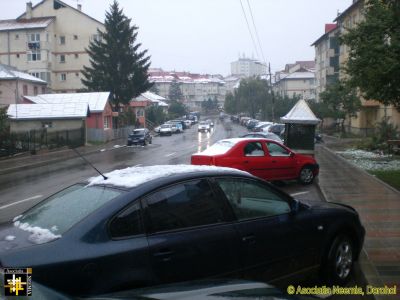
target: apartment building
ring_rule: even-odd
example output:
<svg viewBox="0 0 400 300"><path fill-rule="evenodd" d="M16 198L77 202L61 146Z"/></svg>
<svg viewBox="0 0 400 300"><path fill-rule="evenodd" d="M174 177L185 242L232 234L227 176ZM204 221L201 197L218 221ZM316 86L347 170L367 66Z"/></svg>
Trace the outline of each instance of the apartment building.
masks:
<svg viewBox="0 0 400 300"><path fill-rule="evenodd" d="M154 83L159 95L167 99L169 98L169 90L172 82L175 81L180 84L180 88L184 98L183 103L193 110L200 110L202 102L210 98L212 99L216 98L218 100L219 104L223 106L226 92L224 79L219 75L209 75L195 74L187 72L174 72L164 71L161 69L149 69L149 80Z"/></svg>
<svg viewBox="0 0 400 300"><path fill-rule="evenodd" d="M267 70L267 66L258 60L247 58L243 56L243 57L239 58L238 60L231 63L231 74L235 76L246 77L259 76L265 74Z"/></svg>
<svg viewBox="0 0 400 300"><path fill-rule="evenodd" d="M325 24L325 33L314 42L311 46L315 46L315 78L316 100L318 102L320 101L319 94L323 92L329 84L331 84L337 81L339 77L339 42L338 38L339 34L339 31L336 24Z"/></svg>
<svg viewBox="0 0 400 300"><path fill-rule="evenodd" d="M293 64L286 64L285 69L281 71L275 73L273 88L275 93L283 97L286 96L291 98L294 97L299 97L305 100L315 100L316 96L315 83L315 70L314 72L315 65L314 61L297 61Z"/></svg>
<svg viewBox="0 0 400 300"><path fill-rule="evenodd" d="M376 124L388 117L389 122L400 127L400 114L394 106L386 106L375 100L366 100L361 97L361 108L356 117L348 118L345 123L348 130L349 131L356 134L369 135L375 132ZM353 3L335 19L340 34L344 34L349 28L354 28L365 17L363 16L365 0L353 0ZM344 67L348 59L350 50L348 46L344 45L340 45L339 64L340 69L339 74L339 78L345 78Z"/></svg>
<svg viewBox="0 0 400 300"><path fill-rule="evenodd" d="M28 2L24 13L15 19L9 20L0 20L0 62L17 68L47 82L50 89L54 92L76 92L84 87L81 82L83 65L89 65L89 57L86 50L91 40L99 38L96 30L104 30L103 24L83 12L80 4L76 9L59 0L43 0L34 6Z"/></svg>

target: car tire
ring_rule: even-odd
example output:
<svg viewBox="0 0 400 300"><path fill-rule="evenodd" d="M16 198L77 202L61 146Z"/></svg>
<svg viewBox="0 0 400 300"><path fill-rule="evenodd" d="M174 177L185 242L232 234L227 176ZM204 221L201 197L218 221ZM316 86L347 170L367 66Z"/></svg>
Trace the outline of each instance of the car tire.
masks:
<svg viewBox="0 0 400 300"><path fill-rule="evenodd" d="M321 269L323 278L330 284L345 285L349 281L352 271L354 259L354 244L348 236L344 234L340 234L335 237L322 263L322 267Z"/></svg>
<svg viewBox="0 0 400 300"><path fill-rule="evenodd" d="M313 170L311 166L305 166L301 169L298 180L299 180L300 184L307 185L312 183L314 179L314 175Z"/></svg>

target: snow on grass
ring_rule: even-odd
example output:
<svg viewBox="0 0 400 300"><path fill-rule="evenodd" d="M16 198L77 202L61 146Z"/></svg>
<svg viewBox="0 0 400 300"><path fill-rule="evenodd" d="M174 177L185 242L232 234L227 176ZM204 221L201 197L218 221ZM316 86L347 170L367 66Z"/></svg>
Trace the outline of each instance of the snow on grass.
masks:
<svg viewBox="0 0 400 300"><path fill-rule="evenodd" d="M391 155L386 155L382 153L376 152L371 152L363 150L350 149L343 151L337 151L336 153L340 155L354 164L363 169L368 170L400 170L400 160L395 158Z"/></svg>
<svg viewBox="0 0 400 300"><path fill-rule="evenodd" d="M7 235L5 238L5 241L11 241L15 240L16 237L11 235Z"/></svg>
<svg viewBox="0 0 400 300"><path fill-rule="evenodd" d="M33 243L38 244L46 243L59 238L62 236L53 234L50 230L36 226L32 227L27 223L22 223L19 221L14 221L14 226L19 228L20 229L28 232L32 234L27 239Z"/></svg>
<svg viewBox="0 0 400 300"><path fill-rule="evenodd" d="M247 174L249 173L230 168L212 166L190 165L154 165L156 166L134 167L127 168L125 169L117 170L104 174L108 179L106 180L101 176L89 178L89 185L104 184L110 184L112 185L130 188L138 186L144 183L158 178L171 176L172 175L183 173L201 172L208 171L218 171L223 172L227 171Z"/></svg>

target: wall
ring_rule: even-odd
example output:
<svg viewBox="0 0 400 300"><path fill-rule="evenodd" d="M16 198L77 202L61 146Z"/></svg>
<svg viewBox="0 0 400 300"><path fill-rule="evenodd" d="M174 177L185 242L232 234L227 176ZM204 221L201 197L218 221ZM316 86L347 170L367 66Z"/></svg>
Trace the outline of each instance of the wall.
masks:
<svg viewBox="0 0 400 300"><path fill-rule="evenodd" d="M42 119L40 120L28 120L24 121L20 120L19 121L11 120L10 125L11 132L26 132L32 130L38 130L43 129L43 122L52 122L52 127L47 129L48 132L53 132L65 130L77 129L82 128L84 120L82 119L70 119L48 120Z"/></svg>
<svg viewBox="0 0 400 300"><path fill-rule="evenodd" d="M5 106L16 103L16 97L15 92L17 88L17 84L16 80L0 80L0 107ZM40 84L36 84L32 82L28 81L18 80L18 91L17 93L18 103L22 103L22 97L24 94L24 85L27 89L27 95L34 95L34 88L36 87L39 94L47 91L46 85Z"/></svg>

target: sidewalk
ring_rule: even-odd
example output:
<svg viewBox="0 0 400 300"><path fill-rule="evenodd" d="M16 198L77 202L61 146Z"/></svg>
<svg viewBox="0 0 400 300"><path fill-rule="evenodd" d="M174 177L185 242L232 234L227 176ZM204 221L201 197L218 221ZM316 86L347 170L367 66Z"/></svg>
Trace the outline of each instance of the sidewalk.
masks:
<svg viewBox="0 0 400 300"><path fill-rule="evenodd" d="M32 168L48 165L49 164L67 160L70 159L77 158L77 154L71 149L65 147L60 149L44 151L40 151L36 154L32 155L33 154L26 153L8 158L0 158L0 175L23 170L23 169ZM112 150L116 148L116 145L125 146L126 140L124 139L117 139L104 144L98 145L89 145L76 148L78 152L85 156L93 153Z"/></svg>
<svg viewBox="0 0 400 300"><path fill-rule="evenodd" d="M336 154L326 146L318 146L316 150L316 158L320 166L319 185L327 201L351 205L358 211L362 222L366 229L364 249L360 259L360 267L368 284L378 287L397 285L397 296L393 297L385 296L376 296L375 299L400 299L400 192L391 187L348 162Z"/></svg>

